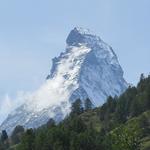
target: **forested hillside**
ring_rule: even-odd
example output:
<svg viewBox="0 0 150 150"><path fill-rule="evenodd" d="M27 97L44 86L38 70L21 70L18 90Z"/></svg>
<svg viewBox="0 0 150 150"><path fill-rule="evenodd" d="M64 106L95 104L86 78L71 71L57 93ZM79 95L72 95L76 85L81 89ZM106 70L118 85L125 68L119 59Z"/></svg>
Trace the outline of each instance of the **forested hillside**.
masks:
<svg viewBox="0 0 150 150"><path fill-rule="evenodd" d="M83 105L82 101L79 98L76 102L72 104L72 111L70 115L63 121L57 125L51 118L46 124L41 127L37 129L29 129L25 130L22 126L17 126L13 132L11 136L8 137L7 132L4 130L1 135L0 150L60 150L150 150L150 76L145 78L142 74L137 87L131 86L119 97L109 97L105 103L101 107L95 108L88 98Z"/></svg>

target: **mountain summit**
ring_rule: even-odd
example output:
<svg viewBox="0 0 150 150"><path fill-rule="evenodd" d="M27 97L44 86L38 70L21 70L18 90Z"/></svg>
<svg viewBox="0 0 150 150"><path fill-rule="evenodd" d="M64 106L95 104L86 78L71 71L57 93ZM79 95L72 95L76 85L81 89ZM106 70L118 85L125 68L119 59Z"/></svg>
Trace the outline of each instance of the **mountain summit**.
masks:
<svg viewBox="0 0 150 150"><path fill-rule="evenodd" d="M68 89L70 94L69 98L71 102L79 98L83 100L89 97L93 102L97 106L103 104L107 97L111 95L112 96L119 95L127 88L127 84L123 77L123 72L121 66L120 66L116 55L111 47L104 42L97 36L91 33L88 29L78 28L74 28L70 33L67 38L66 43L67 43L66 52L62 53L59 57L53 59L53 63L51 71L48 79L51 79L62 76L64 77L64 84L70 84L64 86Z"/></svg>
<svg viewBox="0 0 150 150"><path fill-rule="evenodd" d="M35 128L47 122L50 118L54 118L57 122L63 119L70 111L70 104L74 101L79 98L83 101L87 98L90 98L94 105L97 106L102 105L108 96L112 96L119 95L127 88L127 84L123 77L123 71L119 63L116 55L111 47L100 39L101 38L91 33L89 30L81 28L74 28L70 33L67 38L66 43L67 44L65 52L62 52L59 57L55 57L52 61L52 67L50 73L47 78L44 84L36 91L29 95L24 97L25 101L24 104L19 107L10 114L0 127L0 130L5 129L9 132L12 132L13 128L18 125L22 125L27 128Z"/></svg>

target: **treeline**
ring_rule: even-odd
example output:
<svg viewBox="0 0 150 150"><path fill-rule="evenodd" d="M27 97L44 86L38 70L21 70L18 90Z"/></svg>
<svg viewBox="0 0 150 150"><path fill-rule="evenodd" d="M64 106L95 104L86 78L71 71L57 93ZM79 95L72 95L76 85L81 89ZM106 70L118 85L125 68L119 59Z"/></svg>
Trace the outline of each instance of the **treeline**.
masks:
<svg viewBox="0 0 150 150"><path fill-rule="evenodd" d="M72 105L72 111L68 117L65 120L58 124L55 124L55 120L51 119L46 124L41 127L37 129L30 129L24 130L23 126L17 126L10 137L8 137L7 132L4 130L1 135L0 150L7 150L5 149L14 150L150 150L150 144L148 146L148 142L150 143L150 125L150 76L145 78L144 75L141 75L140 81L136 87L131 86L119 97L109 97L106 102L102 106L97 108L93 108L92 102L88 99L84 103L79 99L75 101Z"/></svg>
<svg viewBox="0 0 150 150"><path fill-rule="evenodd" d="M150 110L150 74L146 79L143 74L142 74L140 78L140 82L138 83L137 87L131 86L119 97L113 97L115 98L110 97L106 100L108 101L102 106L103 107L97 108L98 114L100 118L101 121L105 122L105 123L107 126L106 130L111 130L113 126L116 127L118 123L119 124L122 124L129 120L130 119L138 116L144 112Z"/></svg>

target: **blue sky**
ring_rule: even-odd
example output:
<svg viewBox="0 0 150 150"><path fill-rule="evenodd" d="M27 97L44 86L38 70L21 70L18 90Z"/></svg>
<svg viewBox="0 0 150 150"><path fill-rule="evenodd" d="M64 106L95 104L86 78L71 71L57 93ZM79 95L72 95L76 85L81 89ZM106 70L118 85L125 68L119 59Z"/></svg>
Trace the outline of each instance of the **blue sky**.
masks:
<svg viewBox="0 0 150 150"><path fill-rule="evenodd" d="M125 79L130 83L136 84L141 73L149 74L150 64L150 37L149 39L150 31L150 0L61 0L6 0L0 0L0 98L7 94L14 96L17 91L31 91L37 88L45 79L50 70L51 62L51 58L58 56L59 53L64 50L66 38L71 29L77 26L88 28L95 32L98 35L107 43L111 45L118 56L121 65L125 73Z"/></svg>

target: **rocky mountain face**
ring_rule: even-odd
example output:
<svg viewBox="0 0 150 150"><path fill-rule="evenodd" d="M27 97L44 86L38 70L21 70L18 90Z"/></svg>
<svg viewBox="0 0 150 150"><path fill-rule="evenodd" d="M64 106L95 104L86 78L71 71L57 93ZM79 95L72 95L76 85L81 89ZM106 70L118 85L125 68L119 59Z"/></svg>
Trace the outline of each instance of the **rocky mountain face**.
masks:
<svg viewBox="0 0 150 150"><path fill-rule="evenodd" d="M51 70L44 84L36 91L32 93L24 98L25 100L24 104L19 107L10 114L0 127L0 130L5 129L9 132L12 132L13 128L18 125L22 125L27 128L35 128L47 122L50 118L54 118L58 122L64 118L70 111L70 104L74 101L79 98L84 101L86 98L90 98L94 105L97 106L102 105L108 96L112 96L119 95L127 88L127 84L123 77L123 71L119 63L116 55L111 47L100 39L101 38L93 34L88 30L81 28L74 28L70 33L67 38L66 43L67 44L65 52L62 52L59 57L54 58Z"/></svg>

